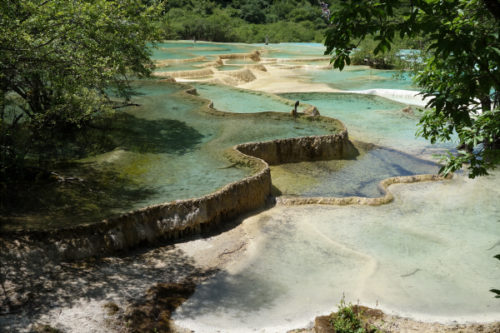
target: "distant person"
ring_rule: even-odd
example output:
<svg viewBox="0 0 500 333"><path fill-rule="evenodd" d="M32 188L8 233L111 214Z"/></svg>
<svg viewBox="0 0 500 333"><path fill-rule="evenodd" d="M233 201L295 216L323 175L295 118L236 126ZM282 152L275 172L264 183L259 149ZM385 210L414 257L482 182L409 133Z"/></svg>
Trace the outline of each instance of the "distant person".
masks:
<svg viewBox="0 0 500 333"><path fill-rule="evenodd" d="M330 11L328 7L329 5L326 3L322 1L319 1L319 3L322 8L322 16L326 18L328 21L330 18Z"/></svg>
<svg viewBox="0 0 500 333"><path fill-rule="evenodd" d="M265 41L265 45L268 45L269 39L267 35L266 34Z"/></svg>
<svg viewBox="0 0 500 333"><path fill-rule="evenodd" d="M297 99L297 101L295 103L294 109L292 109L292 113L291 111L293 117L296 118L298 114L298 113L297 109L300 103Z"/></svg>

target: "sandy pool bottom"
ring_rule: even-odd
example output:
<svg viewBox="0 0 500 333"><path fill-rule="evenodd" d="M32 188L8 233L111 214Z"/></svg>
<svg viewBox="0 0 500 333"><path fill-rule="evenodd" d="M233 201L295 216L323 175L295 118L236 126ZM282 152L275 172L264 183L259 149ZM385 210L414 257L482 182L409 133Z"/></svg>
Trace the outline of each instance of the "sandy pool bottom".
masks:
<svg viewBox="0 0 500 333"><path fill-rule="evenodd" d="M428 321L491 321L500 319L500 303L489 290L500 284L500 264L492 257L500 252L500 209L497 204L500 197L499 176L471 180L456 176L452 181L390 186L397 199L393 203L379 207L363 206L329 206L277 207L245 220L239 228L251 230L246 251L217 274L200 285L194 295L173 315L177 325L200 332L284 332L290 329L307 326L315 316L333 311L344 294L347 301L373 306L388 312Z"/></svg>

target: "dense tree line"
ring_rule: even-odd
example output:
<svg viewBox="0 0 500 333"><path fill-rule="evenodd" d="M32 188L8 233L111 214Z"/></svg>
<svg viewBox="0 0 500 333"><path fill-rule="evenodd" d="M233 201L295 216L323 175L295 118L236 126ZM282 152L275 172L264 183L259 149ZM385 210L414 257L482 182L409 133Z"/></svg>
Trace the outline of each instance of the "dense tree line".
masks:
<svg viewBox="0 0 500 333"><path fill-rule="evenodd" d="M263 42L267 39L271 42L289 42L293 41L300 42L322 41L328 21L322 14L322 10L317 0L238 0L234 1L216 0L169 0L165 5L165 13L163 29L167 39L194 39L224 42Z"/></svg>

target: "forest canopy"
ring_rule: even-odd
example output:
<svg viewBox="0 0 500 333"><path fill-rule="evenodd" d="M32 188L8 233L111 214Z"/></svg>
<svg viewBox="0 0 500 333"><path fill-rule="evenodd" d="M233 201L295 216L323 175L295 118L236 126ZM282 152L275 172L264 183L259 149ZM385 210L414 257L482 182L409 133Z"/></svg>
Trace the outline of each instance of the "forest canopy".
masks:
<svg viewBox="0 0 500 333"><path fill-rule="evenodd" d="M266 39L270 42L322 42L328 22L322 15L322 10L317 0L238 0L234 1L216 0L169 0L165 5L165 15L163 28L166 39L193 39L222 42L236 42L263 43ZM325 3L333 3L333 1L325 1Z"/></svg>

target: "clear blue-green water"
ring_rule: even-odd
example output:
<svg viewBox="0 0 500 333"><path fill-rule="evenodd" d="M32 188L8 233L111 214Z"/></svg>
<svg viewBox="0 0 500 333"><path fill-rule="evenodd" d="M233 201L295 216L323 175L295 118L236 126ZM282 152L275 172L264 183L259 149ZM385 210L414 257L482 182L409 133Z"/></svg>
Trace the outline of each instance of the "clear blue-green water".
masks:
<svg viewBox="0 0 500 333"><path fill-rule="evenodd" d="M277 207L245 220L242 226L249 237L245 254L198 287L195 294L174 315L177 324L198 332L282 332L307 325L315 316L333 311L344 293L349 302L358 302L409 316L431 320L498 320L499 304L488 290L499 282L500 270L492 256L498 253L498 182L496 175L473 181L457 175L452 181L391 186L390 190L396 195L394 203L378 207L355 206L343 207ZM388 177L438 172L437 164L417 158L454 147L455 143L432 145L415 135L418 116L401 112L407 105L374 96L346 93L291 93L280 95L292 102L296 100L318 107L322 115L338 118L346 125L352 138L380 145L372 148L358 146L359 155L349 160L338 161L306 162L273 166L272 173L275 190L287 195L310 196L356 196L375 197L381 194L377 182ZM343 72L305 68L296 71L309 81L328 84L333 88L348 91L378 89L416 90L408 76L389 71L370 70L364 67L351 67ZM288 104L269 95L251 93L226 87L199 84L197 88L200 95L213 101L216 107L234 112L248 113L269 110L289 112ZM264 57L292 58L321 56L320 45L269 45ZM232 135L223 135L213 141L227 142ZM255 136L242 133L234 134L251 140ZM249 122L249 129L262 123Z"/></svg>
<svg viewBox="0 0 500 333"><path fill-rule="evenodd" d="M322 115L338 118L346 124L352 137L390 147L372 150L360 155L358 159L328 166L324 170L312 168L307 175L306 186L290 193L298 195L350 195L375 196L379 193L375 184L381 179L391 176L436 172L436 165L410 158L394 150L399 149L411 152L436 149L425 141L414 138L416 118L400 112L404 105L379 97L363 95L318 93L284 94L280 97L217 85L195 84L201 98L212 100L216 109L229 112L234 115L210 115L202 111L206 102L198 98L180 94L181 86L151 81L137 82L137 96L133 99L141 106L120 111L107 134L91 134L100 138L95 152L60 168L59 173L83 179L94 194L89 196L85 186L68 185L62 188L54 185L35 190L52 193L44 196L54 198L45 202L35 202L18 217L3 223L4 227L17 225L25 213L30 226L54 227L77 223L88 223L133 209L168 201L201 196L248 175L251 171L246 169L226 168L227 162L223 155L224 150L238 143L269 140L279 138L327 134L327 129L264 115L236 115L269 111L289 113L297 99L301 102L299 112L308 104L318 107ZM338 88L362 89L366 87L401 87L403 80L394 78L393 73L356 68L341 73L324 70L304 71L317 82L327 82ZM208 61L220 54L251 52L263 45L225 44L198 42L166 42L158 45L154 52L155 59L187 59L202 56ZM296 56L309 57L321 55L321 46L316 44L306 45L302 48L296 43L265 46L270 54L286 56L293 60ZM186 63L173 63L164 68L175 70L191 70L205 61L197 61ZM243 59L226 60L230 65L243 65L249 61ZM304 170L290 168L284 173L299 174ZM364 171L371 165L377 165L369 172ZM69 211L75 218L67 219ZM377 79L366 80L367 75Z"/></svg>
<svg viewBox="0 0 500 333"><path fill-rule="evenodd" d="M390 186L396 198L393 203L381 206L279 206L245 220L241 227L248 235L248 244L245 252L213 277L205 281L196 289L195 294L173 314L175 323L198 333L213 332L285 332L310 325L315 316L328 314L335 310L343 296L348 303L365 305L380 309L387 313L429 321L451 322L484 321L499 320L500 303L488 289L498 285L500 277L500 266L493 256L499 253L498 228L500 212L497 203L500 195L497 176L474 180L459 178L446 182L434 182Z"/></svg>
<svg viewBox="0 0 500 333"><path fill-rule="evenodd" d="M281 194L289 196L316 197L347 197L351 196L368 197L378 197L385 194L378 186L380 181L395 176L407 176L419 174L437 174L440 166L432 162L420 159L408 154L388 148L375 148L367 151L360 150L360 155L352 159L347 160L292 163L272 167L273 184Z"/></svg>
<svg viewBox="0 0 500 333"><path fill-rule="evenodd" d="M233 88L228 86L194 83L199 95L204 98L213 101L215 108L219 110L237 113L250 113L270 111L283 112L290 112L294 107L294 102L282 99L274 95ZM299 106L298 111L303 110L304 106Z"/></svg>
<svg viewBox="0 0 500 333"><path fill-rule="evenodd" d="M278 100L272 95L252 92L219 85L194 84L200 96L213 101L215 107L222 110L242 113L268 111L289 112L294 101L299 100L303 108L305 103L318 107L322 115L342 120L347 127L351 137L382 145L378 148L370 150L351 160L310 163L289 164L273 167L273 183L283 194L307 196L353 196L376 197L382 195L377 183L388 177L421 174L436 174L439 170L439 165L402 152L412 152L418 155L429 155L440 149L453 148L453 144L445 145L432 145L423 139L414 137L419 115L411 116L401 111L406 105L377 96L342 93L306 93L280 94L285 100ZM282 101L290 100L288 104Z"/></svg>
<svg viewBox="0 0 500 333"><path fill-rule="evenodd" d="M187 87L150 81L140 81L133 101L141 105L118 112L102 130L96 130L84 135L91 148L87 156L57 170L61 175L81 178L81 182L61 184L52 181L39 187L26 188L32 199L21 203L2 220L1 229L12 229L25 227L38 228L58 227L82 223L90 223L134 209L173 200L197 197L210 193L231 182L239 180L250 174L252 170L232 167L226 168L229 163L224 156L224 151L239 143L332 133L338 130L321 124L264 114L246 115L222 113L213 115L204 112L206 101L180 92Z"/></svg>
<svg viewBox="0 0 500 333"><path fill-rule="evenodd" d="M254 44L259 47L264 51L263 56L270 58L299 58L316 57L320 57L324 56L325 46L321 44L317 43L281 43L277 44L271 44L267 45L263 44Z"/></svg>
<svg viewBox="0 0 500 333"><path fill-rule="evenodd" d="M435 321L499 320L500 304L488 289L499 287L500 267L493 256L499 253L499 174L472 180L459 175L450 181L390 186L396 201L379 207L353 205L348 207L314 205L298 207L278 206L247 219L241 225L247 238L244 253L198 287L195 293L174 315L175 323L199 332L283 332L308 325L315 316L333 311L344 294L349 302L358 302L399 314ZM82 179L63 183L51 182L25 189L24 200L0 220L0 230L27 228L52 228L96 221L139 207L172 200L201 196L250 174L250 169L229 167L223 151L238 143L330 133L330 129L263 113L268 110L288 113L295 100L317 106L322 115L338 118L346 124L352 138L380 145L370 148L358 143L359 155L348 160L294 163L272 167L272 176L276 190L286 195L315 196L379 196L378 182L387 177L437 172L437 165L417 157L450 148L455 144L431 145L423 139L414 139L418 115L402 114L401 109L406 106L380 97L345 93L297 93L281 95L287 102L274 96L213 85L196 84L200 96L214 101L215 107L235 114L209 114L203 111L207 101L179 93L185 88L175 84L141 81L137 85L138 94L134 99L140 106L121 110L103 126L99 125L85 137L91 147L85 156L58 167L58 174ZM209 62L219 54L249 52L259 48L268 50L263 56L292 59L321 56L324 48L318 44L298 44L256 45L179 42L161 44L154 52L155 59L188 59L204 55ZM407 77L394 77L394 72L352 67L343 72L313 69L296 69L304 78L343 90L393 89L415 89ZM197 240L211 251L209 240ZM179 68L190 68L191 64L179 64Z"/></svg>
<svg viewBox="0 0 500 333"><path fill-rule="evenodd" d="M341 71L336 69L308 71L303 73L313 82L326 83L335 89L351 91L356 90L381 89L390 89L417 90L417 87L415 87L409 74L397 71L372 69L364 66L350 66Z"/></svg>
<svg viewBox="0 0 500 333"><path fill-rule="evenodd" d="M433 145L423 138L416 136L419 113L418 108L413 108L415 115L410 115L401 111L406 105L376 96L345 93L292 93L279 95L285 98L295 100L314 105L318 108L321 114L341 120L347 127L351 137L361 140L401 150L419 153L426 151L432 153L433 150L452 149L457 143L444 143Z"/></svg>
<svg viewBox="0 0 500 333"><path fill-rule="evenodd" d="M155 48L152 49L152 58L156 60L165 59L188 59L203 56L212 56L224 54L241 53L251 52L256 49L256 46L249 44L231 44L213 43L201 42L186 41L182 42L170 42L158 43Z"/></svg>
<svg viewBox="0 0 500 333"><path fill-rule="evenodd" d="M313 105L317 107L322 115L341 120L347 127L352 138L369 142L396 149L407 151L421 155L425 154L429 155L444 149L453 149L455 143L439 144L431 144L426 140L416 136L419 112L417 107L413 107L413 115L402 112L407 105L378 96L348 93L297 93L279 94L285 100L280 100L269 94L247 91L226 86L195 83L199 95L214 102L214 107L221 110L239 113L249 113L267 111L290 112L296 100L300 102L299 111L303 110L306 105Z"/></svg>

